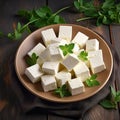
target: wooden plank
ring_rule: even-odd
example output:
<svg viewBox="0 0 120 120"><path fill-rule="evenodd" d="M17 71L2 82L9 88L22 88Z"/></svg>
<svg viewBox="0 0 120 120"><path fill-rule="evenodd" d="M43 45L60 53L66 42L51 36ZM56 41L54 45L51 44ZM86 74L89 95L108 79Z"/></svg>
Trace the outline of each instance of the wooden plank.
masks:
<svg viewBox="0 0 120 120"><path fill-rule="evenodd" d="M12 82L14 82L14 80L18 80L18 79L14 70L14 59L16 51L20 43L20 41L14 41L14 42L6 38L2 39L0 37L0 57L3 59L0 59L0 68L3 68L1 69L0 70L0 100L3 99L8 103L6 104L0 102L0 120L47 120L47 115L45 114L42 115L42 113L37 115L28 115L23 113L18 103L18 99L15 93L15 88L12 88ZM19 20L14 16L17 12L18 11L22 9L29 10L30 10L34 8L38 8L47 4L45 0L10 0L0 0L0 30L4 32L6 34L13 31L13 26L14 22L16 24ZM11 65L12 67L9 66Z"/></svg>
<svg viewBox="0 0 120 120"><path fill-rule="evenodd" d="M12 28L13 23L14 23L18 22L17 18L15 18L16 13L20 10L24 9L26 10L30 10L34 8L38 8L44 5L46 5L46 1L44 0L16 0L18 1L14 0L9 1L11 0L0 0L0 30L1 30L6 33L13 31L13 26Z"/></svg>
<svg viewBox="0 0 120 120"><path fill-rule="evenodd" d="M111 25L110 28L111 37L111 41L113 45L113 46L116 50L120 60L120 26L118 25ZM116 74L117 77L115 82L115 86L117 91L120 90L120 76L119 71L118 74ZM119 65L118 72L119 70L120 72L120 62ZM120 103L118 107L119 107L120 110Z"/></svg>
<svg viewBox="0 0 120 120"><path fill-rule="evenodd" d="M105 109L98 105L96 105L96 106L92 108L92 109L87 112L87 115L86 113L83 119L84 120L106 120L106 118L109 120L119 120L119 111L117 110L112 109L110 110ZM96 111L98 112L95 112Z"/></svg>

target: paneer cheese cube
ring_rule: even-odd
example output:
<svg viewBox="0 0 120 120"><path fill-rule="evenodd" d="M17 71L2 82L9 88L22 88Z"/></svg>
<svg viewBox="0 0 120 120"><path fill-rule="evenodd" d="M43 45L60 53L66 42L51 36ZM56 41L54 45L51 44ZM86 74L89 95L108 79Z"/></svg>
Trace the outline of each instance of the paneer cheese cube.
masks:
<svg viewBox="0 0 120 120"><path fill-rule="evenodd" d="M74 52L72 53L77 53L80 49L79 45L76 43L74 43L74 47L72 51Z"/></svg>
<svg viewBox="0 0 120 120"><path fill-rule="evenodd" d="M37 64L34 65L29 67L25 69L25 75L30 79L32 83L36 83L36 82L40 81L40 77L44 74L43 73L40 69L40 66Z"/></svg>
<svg viewBox="0 0 120 120"><path fill-rule="evenodd" d="M68 71L71 71L79 62L79 60L75 54L68 54L62 62L61 64L62 64L66 67Z"/></svg>
<svg viewBox="0 0 120 120"><path fill-rule="evenodd" d="M91 77L90 76L90 72L89 69L84 62L80 62L80 63L76 65L73 69L74 72L76 77L80 77L83 83L87 78Z"/></svg>
<svg viewBox="0 0 120 120"><path fill-rule="evenodd" d="M56 79L55 81L55 76L53 75L45 75L41 76L41 84L44 91L45 92L51 91L56 89L57 88Z"/></svg>
<svg viewBox="0 0 120 120"><path fill-rule="evenodd" d="M54 75L58 72L59 68L59 62L47 61L43 63L42 67L42 71L48 74L50 74Z"/></svg>
<svg viewBox="0 0 120 120"><path fill-rule="evenodd" d="M40 43L37 44L37 45L28 52L28 56L30 56L31 57L34 52L37 56L39 56L41 52L45 50L45 46Z"/></svg>
<svg viewBox="0 0 120 120"><path fill-rule="evenodd" d="M64 57L63 52L58 48L60 47L54 46L50 46L48 47L50 56L50 61L61 61Z"/></svg>
<svg viewBox="0 0 120 120"><path fill-rule="evenodd" d="M43 64L43 62L50 60L50 56L49 49L47 47L45 50L40 53L42 54L40 54L38 59L37 62L39 65Z"/></svg>
<svg viewBox="0 0 120 120"><path fill-rule="evenodd" d="M61 38L56 38L52 40L51 39L51 44L58 43L60 44L58 45L64 45L69 43L65 40Z"/></svg>
<svg viewBox="0 0 120 120"><path fill-rule="evenodd" d="M77 95L81 93L85 92L85 88L84 85L81 80L79 76L78 78L72 79L68 81L68 88L71 94L73 95Z"/></svg>
<svg viewBox="0 0 120 120"><path fill-rule="evenodd" d="M56 38L56 35L53 28L49 28L51 29L48 29L41 31L42 38L44 42L45 45L47 46L52 42L50 41Z"/></svg>
<svg viewBox="0 0 120 120"><path fill-rule="evenodd" d="M55 75L58 87L60 87L65 84L66 84L67 81L71 79L71 73L67 72L69 71L63 70L59 72Z"/></svg>
<svg viewBox="0 0 120 120"><path fill-rule="evenodd" d="M74 37L72 41L73 43L77 43L80 47L81 48L83 48L85 45L89 37L83 33L82 32L78 32L75 37Z"/></svg>
<svg viewBox="0 0 120 120"><path fill-rule="evenodd" d="M88 51L88 58L89 58L97 56L101 56L102 60L103 58L103 54L101 48L100 50L92 51Z"/></svg>
<svg viewBox="0 0 120 120"><path fill-rule="evenodd" d="M86 51L92 51L99 50L99 41L96 39L90 39L92 40L88 40L86 43Z"/></svg>
<svg viewBox="0 0 120 120"><path fill-rule="evenodd" d="M93 57L89 59L90 63L90 67L92 71L93 74L95 74L102 71L106 69L105 63L104 62L102 58L100 57L102 56L96 56L94 57Z"/></svg>
<svg viewBox="0 0 120 120"><path fill-rule="evenodd" d="M72 26L59 26L59 32L58 37L66 40L69 42L71 41L72 37Z"/></svg>

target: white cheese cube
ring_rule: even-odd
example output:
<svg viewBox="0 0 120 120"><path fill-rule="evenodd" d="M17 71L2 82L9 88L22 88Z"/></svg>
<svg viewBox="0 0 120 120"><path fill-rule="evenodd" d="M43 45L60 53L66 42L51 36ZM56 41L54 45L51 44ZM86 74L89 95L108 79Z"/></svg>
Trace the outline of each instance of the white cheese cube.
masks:
<svg viewBox="0 0 120 120"><path fill-rule="evenodd" d="M40 81L40 77L44 74L43 73L40 69L40 66L37 64L34 65L29 67L25 69L25 75L30 79L32 83L36 83L36 82Z"/></svg>
<svg viewBox="0 0 120 120"><path fill-rule="evenodd" d="M88 51L88 58L89 58L97 56L101 56L102 60L103 58L103 54L101 48L100 50L92 51Z"/></svg>
<svg viewBox="0 0 120 120"><path fill-rule="evenodd" d="M54 76L52 75L44 75L42 76L41 77L41 84L44 91L45 92L51 91L56 89L57 87L56 81Z"/></svg>
<svg viewBox="0 0 120 120"><path fill-rule="evenodd" d="M80 63L76 65L73 69L74 72L76 77L80 77L83 83L87 78L91 77L90 76L90 72L89 69L86 65L85 63L81 62Z"/></svg>
<svg viewBox="0 0 120 120"><path fill-rule="evenodd" d="M61 61L64 57L63 53L59 48L59 47L54 46L50 46L48 47L50 56L50 61Z"/></svg>
<svg viewBox="0 0 120 120"><path fill-rule="evenodd" d="M56 38L52 40L51 39L51 44L58 43L60 44L58 45L64 45L69 43L65 40L61 38Z"/></svg>
<svg viewBox="0 0 120 120"><path fill-rule="evenodd" d="M72 51L74 52L72 53L77 53L80 49L79 45L75 43L74 42L74 47Z"/></svg>
<svg viewBox="0 0 120 120"><path fill-rule="evenodd" d="M43 64L43 62L50 60L50 56L49 49L47 48L42 52L40 53L42 54L40 54L38 59L37 62L39 65Z"/></svg>
<svg viewBox="0 0 120 120"><path fill-rule="evenodd" d="M58 87L62 86L63 85L69 80L71 79L71 73L67 72L69 71L64 70L59 72L55 75Z"/></svg>
<svg viewBox="0 0 120 120"><path fill-rule="evenodd" d="M83 33L82 32L78 32L75 37L74 37L72 41L73 43L77 43L80 47L81 48L83 48L85 45L89 37Z"/></svg>
<svg viewBox="0 0 120 120"><path fill-rule="evenodd" d="M68 81L68 85L69 87L68 88L72 95L77 95L81 93L85 92L85 88L84 85L79 77L78 78L72 79Z"/></svg>
<svg viewBox="0 0 120 120"><path fill-rule="evenodd" d="M75 54L68 54L62 62L61 64L62 64L66 67L68 71L71 71L79 62L79 60Z"/></svg>
<svg viewBox="0 0 120 120"><path fill-rule="evenodd" d="M51 29L48 29L41 31L42 38L44 42L45 45L47 46L52 42L50 41L56 38L56 35L53 28L49 28Z"/></svg>
<svg viewBox="0 0 120 120"><path fill-rule="evenodd" d="M41 52L45 50L45 46L40 43L37 44L37 45L28 52L28 56L30 56L31 57L34 52L37 56L39 56Z"/></svg>
<svg viewBox="0 0 120 120"><path fill-rule="evenodd" d="M43 63L42 68L42 69L45 73L54 75L58 72L59 68L59 62L58 62L47 61Z"/></svg>
<svg viewBox="0 0 120 120"><path fill-rule="evenodd" d="M102 56L97 56L93 57L89 59L90 63L90 65L91 69L94 74L102 71L105 69L106 69L106 67L102 58L100 57Z"/></svg>
<svg viewBox="0 0 120 120"><path fill-rule="evenodd" d="M58 37L66 40L69 42L71 41L72 37L72 26L60 26L59 29L59 33Z"/></svg>
<svg viewBox="0 0 120 120"><path fill-rule="evenodd" d="M99 50L99 41L96 39L90 39L92 40L88 40L86 43L86 51L92 51Z"/></svg>

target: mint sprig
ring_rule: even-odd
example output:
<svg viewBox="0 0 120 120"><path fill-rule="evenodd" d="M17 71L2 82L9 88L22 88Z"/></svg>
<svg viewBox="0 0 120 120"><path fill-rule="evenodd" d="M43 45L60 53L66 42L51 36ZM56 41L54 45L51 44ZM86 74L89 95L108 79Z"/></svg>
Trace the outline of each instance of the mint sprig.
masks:
<svg viewBox="0 0 120 120"><path fill-rule="evenodd" d="M71 96L71 94L68 89L67 86L68 85L62 85L61 87L57 88L54 92L55 94L62 98L66 96L67 98L67 96Z"/></svg>
<svg viewBox="0 0 120 120"><path fill-rule="evenodd" d="M64 56L65 56L69 53L73 53L73 51L72 51L74 47L74 43L70 43L70 44L61 45L59 46L62 51Z"/></svg>
<svg viewBox="0 0 120 120"><path fill-rule="evenodd" d="M120 91L115 91L115 90L111 85L110 87L110 94L104 99L100 102L100 105L105 108L108 109L117 109L117 103L120 102Z"/></svg>
<svg viewBox="0 0 120 120"><path fill-rule="evenodd" d="M87 61L88 59L88 52L84 51L81 51L78 56L78 58L82 60L83 61Z"/></svg>
<svg viewBox="0 0 120 120"><path fill-rule="evenodd" d="M88 2L89 1L83 0L75 0L74 3L75 8L81 13L83 13L84 16L86 16L76 20L78 21L82 21L88 19L96 19L96 24L99 25L103 24L108 25L114 23L120 24L120 3L116 3L115 0L105 0L105 1L100 3L99 5L95 6L94 1L92 0Z"/></svg>
<svg viewBox="0 0 120 120"><path fill-rule="evenodd" d="M96 78L97 78L97 74L94 74L90 76L90 79L89 77L86 81L85 79L85 84L89 87L97 86L101 84L100 83Z"/></svg>
<svg viewBox="0 0 120 120"><path fill-rule="evenodd" d="M64 10L69 8L69 6L63 8L54 13L52 11L48 6L43 6L45 7L42 7L38 9L34 10L36 9L30 11L24 10L19 11L18 14L20 16L24 18L27 22L27 23L22 26L20 22L18 22L17 26L12 33L8 33L7 37L13 40L17 40L21 38L22 34L26 31L28 31L30 34L32 30L32 28L36 29L49 25L54 24L65 23L65 22L64 18L58 15L58 14Z"/></svg>
<svg viewBox="0 0 120 120"><path fill-rule="evenodd" d="M35 65L37 63L37 59L40 57L38 56L34 53L33 52L30 58L29 56L26 60L26 63L30 66Z"/></svg>

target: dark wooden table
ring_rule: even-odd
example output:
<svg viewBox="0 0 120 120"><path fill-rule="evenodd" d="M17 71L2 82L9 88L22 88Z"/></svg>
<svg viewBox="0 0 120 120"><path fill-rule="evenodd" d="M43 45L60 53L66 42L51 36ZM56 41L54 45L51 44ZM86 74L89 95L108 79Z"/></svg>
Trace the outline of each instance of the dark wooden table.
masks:
<svg viewBox="0 0 120 120"><path fill-rule="evenodd" d="M10 83L15 82L8 78L16 77L16 80L18 80L14 69L10 67L10 63L14 65L14 59L16 51L19 45L26 36L21 39L22 40L16 41L12 41L7 38L0 38L0 120L57 120L62 120L61 116L56 118L53 116L48 114L48 115L43 114L41 115L29 115L21 114L20 112L15 109L14 102L17 102L17 99L15 95L14 96L14 91L17 91L13 88L12 87ZM38 8L42 6L47 5L54 11L56 11L61 8L69 5L73 3L73 0L62 0L64 1L56 0L0 0L0 30L7 34L7 33L12 31L13 30L12 25L18 22L18 19L14 16L17 12L18 10L25 9L30 10L34 8ZM97 33L101 36L107 41L110 42L117 51L120 58L120 25L112 25L108 26L104 25L97 27L94 20L88 20L81 22L76 22L76 20L79 16L79 13L75 13L70 11L65 11L60 14L66 19L67 23L71 23L80 25L91 29ZM85 114L84 119L85 120L120 120L120 109L115 110L113 109L111 110L107 110L101 107L100 105L96 105ZM116 78L114 85L116 89L116 90L120 90L120 82ZM11 75L10 71L13 71ZM68 120L67 117L66 120ZM119 109L119 104L118 107ZM71 120L73 119L68 119Z"/></svg>

